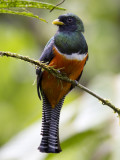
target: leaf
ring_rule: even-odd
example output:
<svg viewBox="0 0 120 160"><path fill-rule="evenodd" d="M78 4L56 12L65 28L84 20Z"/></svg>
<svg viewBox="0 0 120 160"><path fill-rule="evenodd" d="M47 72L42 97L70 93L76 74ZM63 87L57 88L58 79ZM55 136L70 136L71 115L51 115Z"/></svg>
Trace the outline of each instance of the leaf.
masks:
<svg viewBox="0 0 120 160"><path fill-rule="evenodd" d="M52 10L53 8L61 10L65 10L65 9L51 4L42 2L32 1L28 1L22 0L24 1L19 0L21 1L11 0L5 0L7 1L1 0L0 3L0 8L11 8L15 7L20 8L39 8Z"/></svg>
<svg viewBox="0 0 120 160"><path fill-rule="evenodd" d="M104 127L102 131L100 129L84 131L85 132L78 133L70 137L63 142L62 142L61 146L63 150L63 152L57 155L57 159L55 154L48 154L45 159L46 160L57 160L55 159L64 160L68 159L70 160L74 160L72 159L79 160L85 160L92 159L92 156L96 149L97 150L103 142L108 139L108 133L104 133L102 137L101 134L101 132L104 132Z"/></svg>
<svg viewBox="0 0 120 160"><path fill-rule="evenodd" d="M10 14L21 15L31 17L36 18L42 21L47 23L48 22L44 19L39 17L39 16L32 14L34 13L24 11L22 12L18 11L14 11L5 9L0 9L0 13L5 13Z"/></svg>

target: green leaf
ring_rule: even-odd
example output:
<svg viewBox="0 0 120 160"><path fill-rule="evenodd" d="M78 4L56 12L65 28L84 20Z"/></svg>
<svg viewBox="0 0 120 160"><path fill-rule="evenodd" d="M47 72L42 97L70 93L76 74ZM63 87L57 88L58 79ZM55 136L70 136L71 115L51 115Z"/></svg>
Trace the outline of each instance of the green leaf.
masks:
<svg viewBox="0 0 120 160"><path fill-rule="evenodd" d="M34 13L23 11L24 12L15 11L4 9L0 9L0 13L5 13L10 14L21 15L31 17L36 18L42 21L47 22L45 19L39 17L39 16L32 14Z"/></svg>
<svg viewBox="0 0 120 160"><path fill-rule="evenodd" d="M101 130L97 129L99 130L95 129L97 130L90 130L79 133L76 134L70 137L63 142L62 141L61 146L63 150L63 152L62 152L56 156L55 154L48 154L45 159L46 160L57 160L55 159L64 160L74 160L72 159L79 160L85 160L92 159L93 154L96 149L99 148L102 143L109 138L108 135L108 133L104 134L101 137Z"/></svg>
<svg viewBox="0 0 120 160"><path fill-rule="evenodd" d="M33 1L26 1L22 0L24 1L19 0L21 1L11 0L5 0L7 1L1 0L0 3L0 8L11 8L15 7L16 9L16 7L21 8L36 8L49 9L50 10L54 8L57 9L62 10L66 10L64 8L58 7L54 5L48 3Z"/></svg>
<svg viewBox="0 0 120 160"><path fill-rule="evenodd" d="M54 5L48 3L33 1L29 1L21 0L23 1L19 0L21 1L13 0L1 0L0 3L0 13L5 13L10 14L21 15L31 17L36 18L42 21L47 22L46 20L41 18L37 15L34 15L34 13L32 13L24 9L31 8L36 8L47 9L52 10L54 7L54 9L65 10L64 8L58 7ZM19 9L22 8L22 11L18 11L18 9Z"/></svg>

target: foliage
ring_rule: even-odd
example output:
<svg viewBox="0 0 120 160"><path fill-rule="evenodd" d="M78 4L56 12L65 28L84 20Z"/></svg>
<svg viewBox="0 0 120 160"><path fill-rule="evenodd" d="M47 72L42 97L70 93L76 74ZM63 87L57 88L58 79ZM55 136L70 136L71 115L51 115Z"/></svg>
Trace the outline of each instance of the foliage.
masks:
<svg viewBox="0 0 120 160"><path fill-rule="evenodd" d="M36 18L42 21L47 22L46 20L39 17L40 16L35 15L32 13L28 11L25 12L25 11L20 12L16 11L8 10L4 9L0 9L0 13L12 14L21 15L25 16L30 17Z"/></svg>
<svg viewBox="0 0 120 160"><path fill-rule="evenodd" d="M53 8L61 10L65 10L65 9L51 4L42 2L32 1L18 0L20 1L14 0L1 0L0 3L0 13L4 13L13 14L26 16L36 18L42 21L46 22L47 21L41 18L38 17L40 16L35 15L29 11L27 11L27 8L38 8L52 10ZM21 7L21 11L15 11L19 9L20 9Z"/></svg>

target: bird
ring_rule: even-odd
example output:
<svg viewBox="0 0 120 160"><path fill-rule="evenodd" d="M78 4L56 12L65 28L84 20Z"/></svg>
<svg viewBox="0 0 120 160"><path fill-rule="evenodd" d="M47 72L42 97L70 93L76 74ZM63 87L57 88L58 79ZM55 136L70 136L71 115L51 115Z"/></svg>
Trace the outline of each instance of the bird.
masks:
<svg viewBox="0 0 120 160"><path fill-rule="evenodd" d="M87 43L83 34L84 30L84 26L82 20L76 15L72 13L68 13L66 14L60 15L57 19L52 22L53 24L58 26L58 29L54 36L49 40L44 49L41 55L39 60L45 63L49 66L51 66L59 70L59 72L64 74L69 78L76 81L76 82L79 81L83 71L83 69L88 59L88 47ZM42 111L42 126L41 133L42 137L40 145L38 148L40 152L49 153L58 153L62 151L60 144L59 137L59 127L60 113L64 100L66 96L74 87L71 83L61 80L57 78L50 73L40 68L36 68L37 80L37 90L39 98L41 99L41 95L43 100Z"/></svg>

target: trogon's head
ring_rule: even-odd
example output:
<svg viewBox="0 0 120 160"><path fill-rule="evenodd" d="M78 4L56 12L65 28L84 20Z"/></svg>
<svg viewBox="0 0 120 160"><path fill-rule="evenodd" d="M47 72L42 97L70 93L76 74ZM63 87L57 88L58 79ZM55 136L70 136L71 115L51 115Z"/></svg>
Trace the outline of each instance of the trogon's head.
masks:
<svg viewBox="0 0 120 160"><path fill-rule="evenodd" d="M58 26L59 26L59 31L68 31L72 32L77 31L84 32L84 28L82 20L77 16L71 13L66 14L62 15L61 15L57 18L59 19L54 20L53 23L54 24Z"/></svg>

